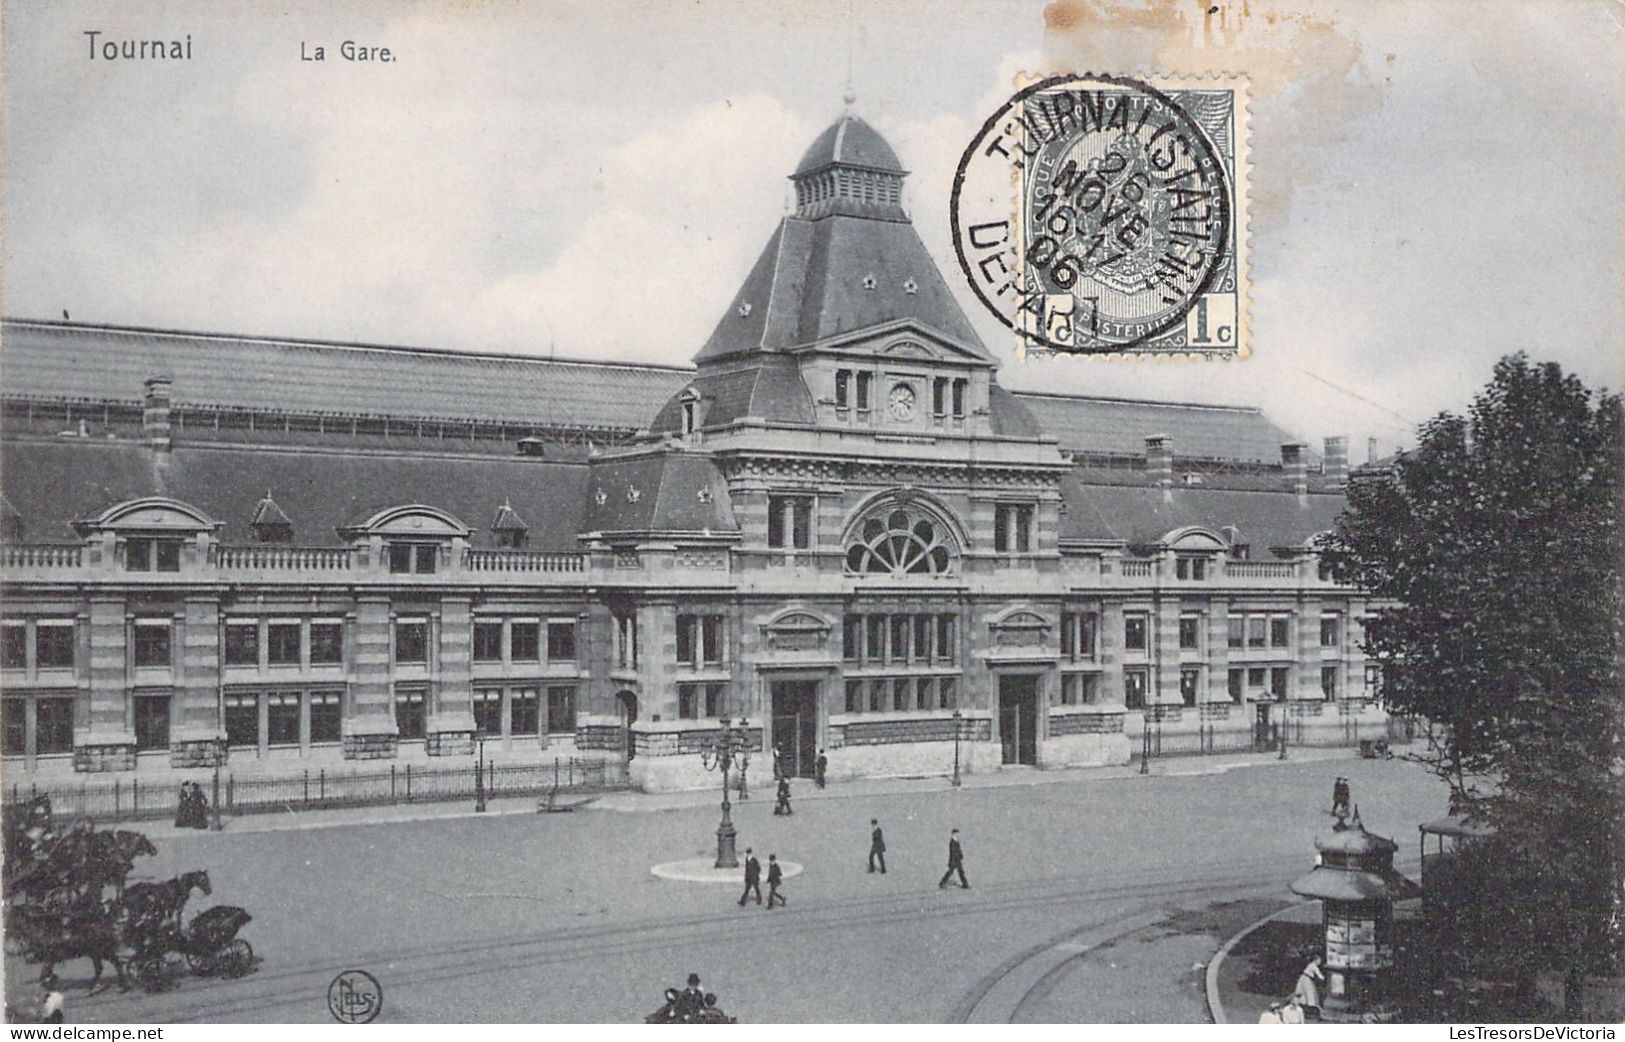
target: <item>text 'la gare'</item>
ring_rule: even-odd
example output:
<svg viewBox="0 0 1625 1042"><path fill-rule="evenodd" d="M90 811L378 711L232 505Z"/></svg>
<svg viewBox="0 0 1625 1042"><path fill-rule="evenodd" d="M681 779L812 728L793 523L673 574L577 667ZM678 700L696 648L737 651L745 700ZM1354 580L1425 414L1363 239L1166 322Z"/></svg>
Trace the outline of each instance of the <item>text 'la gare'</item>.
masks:
<svg viewBox="0 0 1625 1042"><path fill-rule="evenodd" d="M365 45L346 39L340 46L338 52L343 60L355 62L395 62L398 58L386 47ZM302 61L327 61L325 46L313 45L301 40L300 56Z"/></svg>

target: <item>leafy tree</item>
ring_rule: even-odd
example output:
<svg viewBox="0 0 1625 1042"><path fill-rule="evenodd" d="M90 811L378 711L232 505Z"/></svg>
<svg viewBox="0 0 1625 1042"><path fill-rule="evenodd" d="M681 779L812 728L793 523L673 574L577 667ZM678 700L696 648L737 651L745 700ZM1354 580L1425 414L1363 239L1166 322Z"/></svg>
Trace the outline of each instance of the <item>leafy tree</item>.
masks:
<svg viewBox="0 0 1625 1042"><path fill-rule="evenodd" d="M1335 578L1369 590L1384 604L1367 624L1365 650L1382 668L1382 697L1389 710L1427 720L1430 750L1423 758L1452 788L1452 808L1497 828L1496 855L1515 884L1497 889L1503 948L1520 952L1526 969L1561 968L1570 980L1622 959L1621 915L1625 913L1620 817L1625 811L1625 701L1621 689L1621 533L1622 405L1619 395L1593 392L1555 364L1534 364L1521 354L1503 358L1465 417L1444 413L1420 427L1418 448L1351 481L1348 510L1323 546L1324 560Z"/></svg>

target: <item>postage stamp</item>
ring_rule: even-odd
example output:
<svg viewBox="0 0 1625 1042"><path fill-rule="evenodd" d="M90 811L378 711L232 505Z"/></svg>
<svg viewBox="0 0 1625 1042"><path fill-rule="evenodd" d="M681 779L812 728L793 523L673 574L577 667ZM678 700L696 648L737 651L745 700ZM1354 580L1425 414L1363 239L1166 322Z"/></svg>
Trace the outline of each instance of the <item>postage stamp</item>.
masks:
<svg viewBox="0 0 1625 1042"><path fill-rule="evenodd" d="M1132 77L1090 74L1051 77L1025 86L989 117L964 151L956 172L950 208L955 254L972 290L993 315L1018 334L1019 352L1090 354L1119 353L1240 357L1247 356L1247 98L1240 77Z"/></svg>

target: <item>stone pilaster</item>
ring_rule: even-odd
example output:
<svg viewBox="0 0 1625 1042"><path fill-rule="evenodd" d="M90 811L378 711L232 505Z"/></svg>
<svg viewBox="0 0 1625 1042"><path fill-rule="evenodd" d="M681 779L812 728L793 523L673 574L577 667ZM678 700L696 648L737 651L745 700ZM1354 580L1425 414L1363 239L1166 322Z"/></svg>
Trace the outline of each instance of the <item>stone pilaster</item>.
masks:
<svg viewBox="0 0 1625 1042"><path fill-rule="evenodd" d="M1205 647L1203 655L1207 668L1207 676L1205 700L1211 703L1229 703L1228 678L1229 651L1228 646L1228 632L1229 602L1221 597L1208 600L1206 607Z"/></svg>
<svg viewBox="0 0 1625 1042"><path fill-rule="evenodd" d="M1124 612L1122 602L1108 600L1102 603L1098 638L1100 661L1103 669L1099 690L1100 701L1106 705L1122 704L1124 695L1123 670L1124 666L1123 643Z"/></svg>
<svg viewBox="0 0 1625 1042"><path fill-rule="evenodd" d="M74 767L81 772L133 769L135 742L129 704L129 659L126 608L123 598L98 597L91 600L88 624L89 638L89 699L77 702L74 724Z"/></svg>
<svg viewBox="0 0 1625 1042"><path fill-rule="evenodd" d="M1179 650L1178 633L1181 610L1181 603L1176 597L1165 596L1158 599L1150 616L1148 627L1149 652L1153 668L1148 701L1156 704L1177 706L1181 705L1180 678L1181 655Z"/></svg>
<svg viewBox="0 0 1625 1042"><path fill-rule="evenodd" d="M1296 630L1294 646L1296 660L1293 668L1297 675L1295 683L1289 682L1290 696L1305 701L1321 701L1323 697L1320 685L1321 648L1320 643L1321 602L1317 597L1300 598L1294 623Z"/></svg>
<svg viewBox="0 0 1625 1042"><path fill-rule="evenodd" d="M432 682L431 693L432 714L427 722L427 751L430 756L464 755L472 753L474 728L472 709L471 661L472 624L471 601L467 598L447 598L442 600L437 629L438 643L438 679ZM542 637L545 642L545 622Z"/></svg>
<svg viewBox="0 0 1625 1042"><path fill-rule="evenodd" d="M358 600L354 619L349 627L352 670L349 707L343 728L343 754L346 759L373 759L394 757L398 735L393 704L391 649L391 606L388 598L372 597Z"/></svg>

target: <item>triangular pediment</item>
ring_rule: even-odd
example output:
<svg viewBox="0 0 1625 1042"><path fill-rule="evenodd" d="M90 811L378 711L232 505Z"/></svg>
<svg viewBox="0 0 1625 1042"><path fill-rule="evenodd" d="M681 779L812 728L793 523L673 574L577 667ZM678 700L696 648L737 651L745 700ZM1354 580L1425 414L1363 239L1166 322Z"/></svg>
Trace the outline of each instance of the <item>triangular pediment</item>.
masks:
<svg viewBox="0 0 1625 1042"><path fill-rule="evenodd" d="M914 319L905 318L868 328L856 330L792 348L796 352L823 352L926 361L972 363L992 368L997 367L979 343L967 343Z"/></svg>

